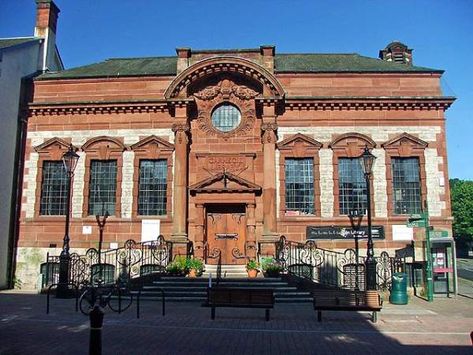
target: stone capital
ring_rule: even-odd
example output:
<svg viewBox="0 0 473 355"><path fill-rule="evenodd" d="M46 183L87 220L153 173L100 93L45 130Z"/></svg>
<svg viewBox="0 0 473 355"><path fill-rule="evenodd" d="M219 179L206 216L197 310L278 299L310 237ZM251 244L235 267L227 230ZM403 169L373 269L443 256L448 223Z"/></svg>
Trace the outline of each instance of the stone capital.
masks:
<svg viewBox="0 0 473 355"><path fill-rule="evenodd" d="M275 144L277 140L277 134L276 136L277 128L278 128L277 123L273 122L267 122L269 123L264 123L260 126L263 132L262 140L262 144L269 143Z"/></svg>

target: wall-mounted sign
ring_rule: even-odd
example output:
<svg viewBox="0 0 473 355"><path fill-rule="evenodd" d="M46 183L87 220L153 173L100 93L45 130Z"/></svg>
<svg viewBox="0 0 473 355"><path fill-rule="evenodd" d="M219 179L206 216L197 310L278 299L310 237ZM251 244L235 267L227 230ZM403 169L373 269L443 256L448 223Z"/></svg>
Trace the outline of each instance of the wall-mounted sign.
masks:
<svg viewBox="0 0 473 355"><path fill-rule="evenodd" d="M141 242L153 241L157 240L157 238L160 234L160 220L142 220Z"/></svg>
<svg viewBox="0 0 473 355"><path fill-rule="evenodd" d="M353 239L355 236L354 232L351 227L347 226L336 226L324 227L308 226L306 230L306 238L311 240L318 239ZM383 226L372 226L372 237L375 239L383 239L385 238ZM368 234L367 227L361 227L357 234L359 238L367 238Z"/></svg>

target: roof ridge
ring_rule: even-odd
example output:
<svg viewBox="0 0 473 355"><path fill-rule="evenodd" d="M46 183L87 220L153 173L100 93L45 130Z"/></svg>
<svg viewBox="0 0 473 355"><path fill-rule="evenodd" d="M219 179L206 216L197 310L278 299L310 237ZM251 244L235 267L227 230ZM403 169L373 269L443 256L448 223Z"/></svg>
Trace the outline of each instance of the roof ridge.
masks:
<svg viewBox="0 0 473 355"><path fill-rule="evenodd" d="M0 38L0 40L9 40L26 39L41 39L41 37L29 36L25 36L23 37L10 37Z"/></svg>
<svg viewBox="0 0 473 355"><path fill-rule="evenodd" d="M281 55L359 55L359 54L354 52L352 53L277 53L275 54L276 56Z"/></svg>
<svg viewBox="0 0 473 355"><path fill-rule="evenodd" d="M105 59L104 61L121 60L129 60L146 59L152 59L171 58L177 58L177 56L150 56L148 57L114 57Z"/></svg>

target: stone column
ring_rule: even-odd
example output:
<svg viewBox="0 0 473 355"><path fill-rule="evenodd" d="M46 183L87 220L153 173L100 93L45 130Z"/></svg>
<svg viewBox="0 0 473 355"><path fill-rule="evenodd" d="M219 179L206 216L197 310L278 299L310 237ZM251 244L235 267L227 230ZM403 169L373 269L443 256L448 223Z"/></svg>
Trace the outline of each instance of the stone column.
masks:
<svg viewBox="0 0 473 355"><path fill-rule="evenodd" d="M263 186L263 239L267 239L269 240L276 239L277 233L276 197L276 178L275 155L275 151L277 138L276 135L277 125L275 121L275 115L273 119L265 121L265 116L263 120L262 128L263 132L263 139L262 137L264 159L263 166L264 171Z"/></svg>
<svg viewBox="0 0 473 355"><path fill-rule="evenodd" d="M181 123L174 123L171 130L175 133L175 158L174 175L173 198L173 232L171 238L174 242L187 242L187 183L188 149L188 133L190 128L186 121L181 121ZM176 119L178 115L178 109L176 106Z"/></svg>

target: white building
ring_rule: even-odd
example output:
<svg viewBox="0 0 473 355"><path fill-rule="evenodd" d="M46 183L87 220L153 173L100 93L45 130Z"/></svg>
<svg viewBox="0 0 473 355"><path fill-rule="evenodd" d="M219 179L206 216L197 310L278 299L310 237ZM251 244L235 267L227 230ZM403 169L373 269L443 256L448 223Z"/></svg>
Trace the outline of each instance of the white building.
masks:
<svg viewBox="0 0 473 355"><path fill-rule="evenodd" d="M28 37L0 39L0 121L1 125L0 134L0 200L2 204L0 211L0 281L0 289L10 287L13 282L13 257L17 239L18 229L17 224L22 181L20 172L22 171L22 159L20 159L24 154L24 146L26 127L26 117L23 112L31 94L31 79L37 75L50 70L60 70L64 68L56 46L56 27L59 10L52 0L36 0L37 6L37 15L34 36Z"/></svg>

